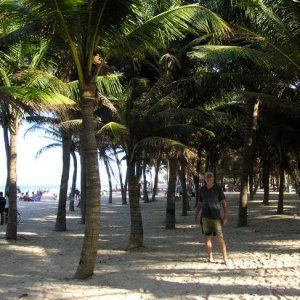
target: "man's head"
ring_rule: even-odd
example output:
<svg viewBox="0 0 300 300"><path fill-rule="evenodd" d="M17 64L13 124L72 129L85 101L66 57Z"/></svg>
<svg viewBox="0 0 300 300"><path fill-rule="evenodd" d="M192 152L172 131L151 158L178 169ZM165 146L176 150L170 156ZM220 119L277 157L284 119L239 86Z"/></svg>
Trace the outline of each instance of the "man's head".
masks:
<svg viewBox="0 0 300 300"><path fill-rule="evenodd" d="M206 172L205 173L205 178L208 177L214 177L213 173L209 171L208 171Z"/></svg>
<svg viewBox="0 0 300 300"><path fill-rule="evenodd" d="M208 186L213 185L214 181L214 176L212 172L208 171L206 172L205 173L205 181Z"/></svg>

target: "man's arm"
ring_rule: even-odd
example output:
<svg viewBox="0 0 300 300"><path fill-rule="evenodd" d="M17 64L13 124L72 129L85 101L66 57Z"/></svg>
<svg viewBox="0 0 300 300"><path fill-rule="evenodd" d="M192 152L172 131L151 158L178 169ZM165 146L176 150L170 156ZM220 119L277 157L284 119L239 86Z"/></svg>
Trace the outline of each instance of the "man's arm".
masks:
<svg viewBox="0 0 300 300"><path fill-rule="evenodd" d="M222 209L223 207L223 212L222 225L225 225L228 221L228 212L226 199L224 199L221 201Z"/></svg>
<svg viewBox="0 0 300 300"><path fill-rule="evenodd" d="M202 208L201 202L199 200L195 210L195 224L199 224L199 220L198 216L200 211Z"/></svg>

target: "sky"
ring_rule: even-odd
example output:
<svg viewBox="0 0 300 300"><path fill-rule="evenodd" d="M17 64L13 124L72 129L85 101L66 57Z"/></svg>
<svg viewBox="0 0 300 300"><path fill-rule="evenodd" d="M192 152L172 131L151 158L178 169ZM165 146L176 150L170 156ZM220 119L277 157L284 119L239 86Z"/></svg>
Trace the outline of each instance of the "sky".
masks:
<svg viewBox="0 0 300 300"><path fill-rule="evenodd" d="M43 147L52 143L52 141L44 137L37 132L32 133L28 132L24 138L25 132L29 126L26 124L21 126L19 133L17 149L17 186L39 186L42 188L46 188L50 186L59 186L61 177L62 167L62 148L53 148L45 152L37 159L35 157L37 151ZM3 130L0 130L0 187L5 186L6 178L6 158L3 137ZM107 188L108 182L104 166L100 162L100 174L102 189ZM77 182L79 190L80 188L80 166L79 157L77 153L78 163L78 180ZM71 158L70 171L70 177L69 181L71 181L73 170L73 164ZM113 182L113 188L117 184L114 180Z"/></svg>

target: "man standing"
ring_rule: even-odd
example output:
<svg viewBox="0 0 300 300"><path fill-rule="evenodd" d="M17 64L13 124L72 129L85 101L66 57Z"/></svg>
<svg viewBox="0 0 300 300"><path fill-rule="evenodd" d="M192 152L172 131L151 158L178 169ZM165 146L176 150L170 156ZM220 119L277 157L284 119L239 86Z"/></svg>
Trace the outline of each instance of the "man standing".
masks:
<svg viewBox="0 0 300 300"><path fill-rule="evenodd" d="M202 208L200 225L202 226L202 231L204 235L204 239L205 245L208 255L208 259L211 263L213 260L212 245L211 238L211 234L216 236L219 248L223 256L224 263L227 265L227 254L226 245L223 237L222 226L227 223L227 205L226 201L225 196L220 186L214 183L214 176L212 172L205 172L205 179L206 185L200 189L200 200L196 206L195 217L195 223L199 224L198 214ZM223 209L223 217L221 217L221 205Z"/></svg>
<svg viewBox="0 0 300 300"><path fill-rule="evenodd" d="M0 224L3 225L4 223L4 215L6 203L6 200L3 196L3 192L0 192L0 212L1 222Z"/></svg>

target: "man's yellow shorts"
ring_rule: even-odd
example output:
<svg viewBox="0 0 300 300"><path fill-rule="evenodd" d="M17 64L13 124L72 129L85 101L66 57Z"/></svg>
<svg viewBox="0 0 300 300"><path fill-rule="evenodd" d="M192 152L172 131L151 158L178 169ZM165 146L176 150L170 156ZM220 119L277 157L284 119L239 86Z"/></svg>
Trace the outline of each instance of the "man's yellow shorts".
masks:
<svg viewBox="0 0 300 300"><path fill-rule="evenodd" d="M222 234L222 229L221 220L219 219L211 219L203 217L202 220L202 230L205 235L210 235L213 233L214 235L218 234Z"/></svg>

